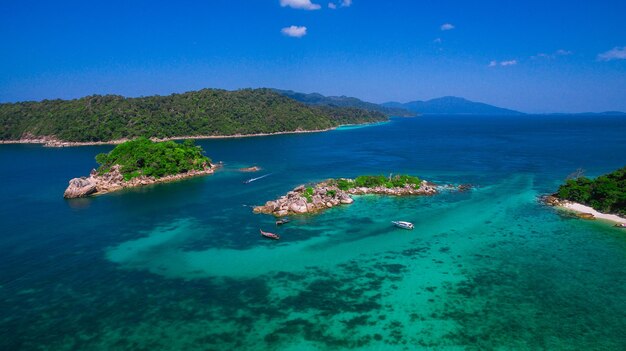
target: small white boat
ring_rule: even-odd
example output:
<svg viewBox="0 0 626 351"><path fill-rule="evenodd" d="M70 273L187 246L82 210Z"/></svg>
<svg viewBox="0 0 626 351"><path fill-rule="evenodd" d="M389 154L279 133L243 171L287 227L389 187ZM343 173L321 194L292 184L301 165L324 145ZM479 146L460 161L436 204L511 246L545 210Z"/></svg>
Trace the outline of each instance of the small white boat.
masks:
<svg viewBox="0 0 626 351"><path fill-rule="evenodd" d="M615 225L615 227L622 228L626 228L626 223L619 223Z"/></svg>
<svg viewBox="0 0 626 351"><path fill-rule="evenodd" d="M404 221L392 221L391 223L400 228L407 229L411 230L414 229L414 225L412 223Z"/></svg>

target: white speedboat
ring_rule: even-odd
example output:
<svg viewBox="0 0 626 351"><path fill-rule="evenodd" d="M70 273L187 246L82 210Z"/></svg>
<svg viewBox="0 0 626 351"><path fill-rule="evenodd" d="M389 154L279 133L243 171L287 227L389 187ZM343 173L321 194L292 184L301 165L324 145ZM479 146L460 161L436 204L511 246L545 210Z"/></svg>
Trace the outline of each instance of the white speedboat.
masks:
<svg viewBox="0 0 626 351"><path fill-rule="evenodd" d="M412 223L404 221L392 221L392 225L393 224L397 227L410 230L414 229L414 225Z"/></svg>

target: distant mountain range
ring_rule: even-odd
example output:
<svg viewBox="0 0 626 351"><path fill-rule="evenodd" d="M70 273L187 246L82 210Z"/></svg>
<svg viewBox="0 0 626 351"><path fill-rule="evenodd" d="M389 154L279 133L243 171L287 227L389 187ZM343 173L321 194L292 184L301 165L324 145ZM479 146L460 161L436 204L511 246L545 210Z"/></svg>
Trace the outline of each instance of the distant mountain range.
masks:
<svg viewBox="0 0 626 351"><path fill-rule="evenodd" d="M407 117L412 117L418 114L403 107L385 106L378 104L363 101L355 97L339 96L325 96L318 93L302 93L289 90L284 90L272 89L277 93L308 105L326 106L335 107L348 107L357 108L370 111L380 112L388 116Z"/></svg>
<svg viewBox="0 0 626 351"><path fill-rule="evenodd" d="M448 96L424 101L414 101L406 103L392 102L382 103L384 107L406 109L410 111L425 115L434 114L461 115L461 114L472 115L523 115L524 113L517 111L477 102L470 101L466 99L457 97Z"/></svg>

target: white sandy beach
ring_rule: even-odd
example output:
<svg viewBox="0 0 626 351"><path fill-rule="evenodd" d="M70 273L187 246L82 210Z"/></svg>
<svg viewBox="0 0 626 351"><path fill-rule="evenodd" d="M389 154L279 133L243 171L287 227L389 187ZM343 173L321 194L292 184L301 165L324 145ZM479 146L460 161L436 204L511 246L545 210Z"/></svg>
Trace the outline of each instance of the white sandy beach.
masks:
<svg viewBox="0 0 626 351"><path fill-rule="evenodd" d="M607 214L599 212L591 207L578 203L568 201L560 205L564 208L580 213L590 213L595 217L599 219L603 219L614 222L619 223L626 223L626 218L611 214Z"/></svg>

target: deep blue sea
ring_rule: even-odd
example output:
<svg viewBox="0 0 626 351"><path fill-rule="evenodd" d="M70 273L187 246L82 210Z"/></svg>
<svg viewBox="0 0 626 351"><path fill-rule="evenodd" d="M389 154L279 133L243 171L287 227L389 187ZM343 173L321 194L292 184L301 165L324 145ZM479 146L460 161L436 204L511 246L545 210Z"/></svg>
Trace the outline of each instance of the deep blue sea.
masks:
<svg viewBox="0 0 626 351"><path fill-rule="evenodd" d="M76 200L64 200L62 195L70 178L88 174L95 165L94 155L111 150L112 146L49 148L33 145L0 145L0 350L464 350L626 350L626 232L603 222L578 220L540 204L536 197L554 191L569 174L582 167L592 177L626 166L626 119L622 117L556 116L490 117L472 116L425 116L358 128L341 128L330 132L198 141L214 161L223 161L224 167L214 175ZM294 217L292 222L277 229L273 217L253 214L250 206L274 199L298 185L334 177L407 172L440 184L472 183L476 188L464 193L450 192L431 197L356 197L354 203L313 216ZM401 219L415 223L413 232L394 228L389 221ZM259 229L280 233L281 241L262 240ZM257 173L241 173L238 168L255 165L264 169ZM254 183L243 184L244 179L270 174Z"/></svg>

